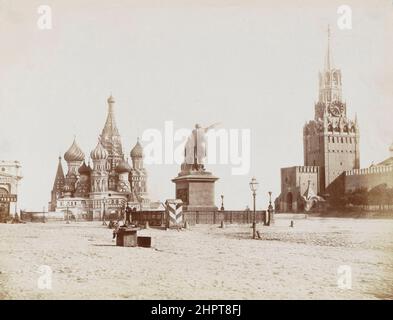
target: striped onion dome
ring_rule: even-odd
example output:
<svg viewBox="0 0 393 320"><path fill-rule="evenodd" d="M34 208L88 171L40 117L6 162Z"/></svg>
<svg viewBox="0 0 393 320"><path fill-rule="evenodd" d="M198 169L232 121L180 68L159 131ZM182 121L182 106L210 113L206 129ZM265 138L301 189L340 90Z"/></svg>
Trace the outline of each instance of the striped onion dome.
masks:
<svg viewBox="0 0 393 320"><path fill-rule="evenodd" d="M104 147L100 141L99 141L96 147L91 153L90 155L92 160L104 160L108 158L108 152Z"/></svg>
<svg viewBox="0 0 393 320"><path fill-rule="evenodd" d="M77 161L83 161L85 157L84 153L83 152L77 144L75 138L71 146L68 150L64 155L64 159L68 162Z"/></svg>

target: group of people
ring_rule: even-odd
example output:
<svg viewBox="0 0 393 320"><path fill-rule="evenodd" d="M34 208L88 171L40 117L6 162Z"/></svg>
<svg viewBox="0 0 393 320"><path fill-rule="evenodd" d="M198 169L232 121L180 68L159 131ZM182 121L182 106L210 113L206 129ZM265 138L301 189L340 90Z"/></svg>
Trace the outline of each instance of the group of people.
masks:
<svg viewBox="0 0 393 320"><path fill-rule="evenodd" d="M116 222L111 220L109 223L108 227L112 229L113 228L113 238L114 240L118 232L121 227L127 227L131 225L132 219L132 214L133 210L135 213L136 209L136 208L131 209L128 204L127 204L124 211L125 213L125 220L124 218L124 214L122 211L122 215L121 219ZM120 222L124 219L123 225L122 226Z"/></svg>

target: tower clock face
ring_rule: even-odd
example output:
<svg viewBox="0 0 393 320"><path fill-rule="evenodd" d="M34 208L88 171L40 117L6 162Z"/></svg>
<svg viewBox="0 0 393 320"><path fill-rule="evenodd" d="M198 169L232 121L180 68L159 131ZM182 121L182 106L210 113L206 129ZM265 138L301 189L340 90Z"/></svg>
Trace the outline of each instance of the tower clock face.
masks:
<svg viewBox="0 0 393 320"><path fill-rule="evenodd" d="M344 106L341 102L335 101L329 106L329 110L332 115L338 117L336 116L340 116L344 111Z"/></svg>

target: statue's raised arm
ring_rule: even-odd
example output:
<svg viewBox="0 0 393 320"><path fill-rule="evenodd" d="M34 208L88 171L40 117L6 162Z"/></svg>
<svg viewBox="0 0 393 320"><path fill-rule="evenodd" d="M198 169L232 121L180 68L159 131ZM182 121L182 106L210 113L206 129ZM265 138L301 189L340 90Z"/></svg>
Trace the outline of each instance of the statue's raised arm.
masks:
<svg viewBox="0 0 393 320"><path fill-rule="evenodd" d="M216 127L221 124L219 123L219 121L218 123L215 123L205 128L204 129L206 133L207 131Z"/></svg>

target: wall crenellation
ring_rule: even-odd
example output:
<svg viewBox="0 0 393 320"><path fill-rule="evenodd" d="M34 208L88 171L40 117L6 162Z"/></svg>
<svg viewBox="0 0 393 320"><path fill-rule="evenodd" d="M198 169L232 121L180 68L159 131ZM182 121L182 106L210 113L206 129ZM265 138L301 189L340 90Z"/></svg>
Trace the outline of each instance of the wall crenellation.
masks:
<svg viewBox="0 0 393 320"><path fill-rule="evenodd" d="M345 171L345 175L347 176L360 175L365 175L381 173L385 173L393 171L393 166L374 166L376 167L372 167L360 169L356 169Z"/></svg>

